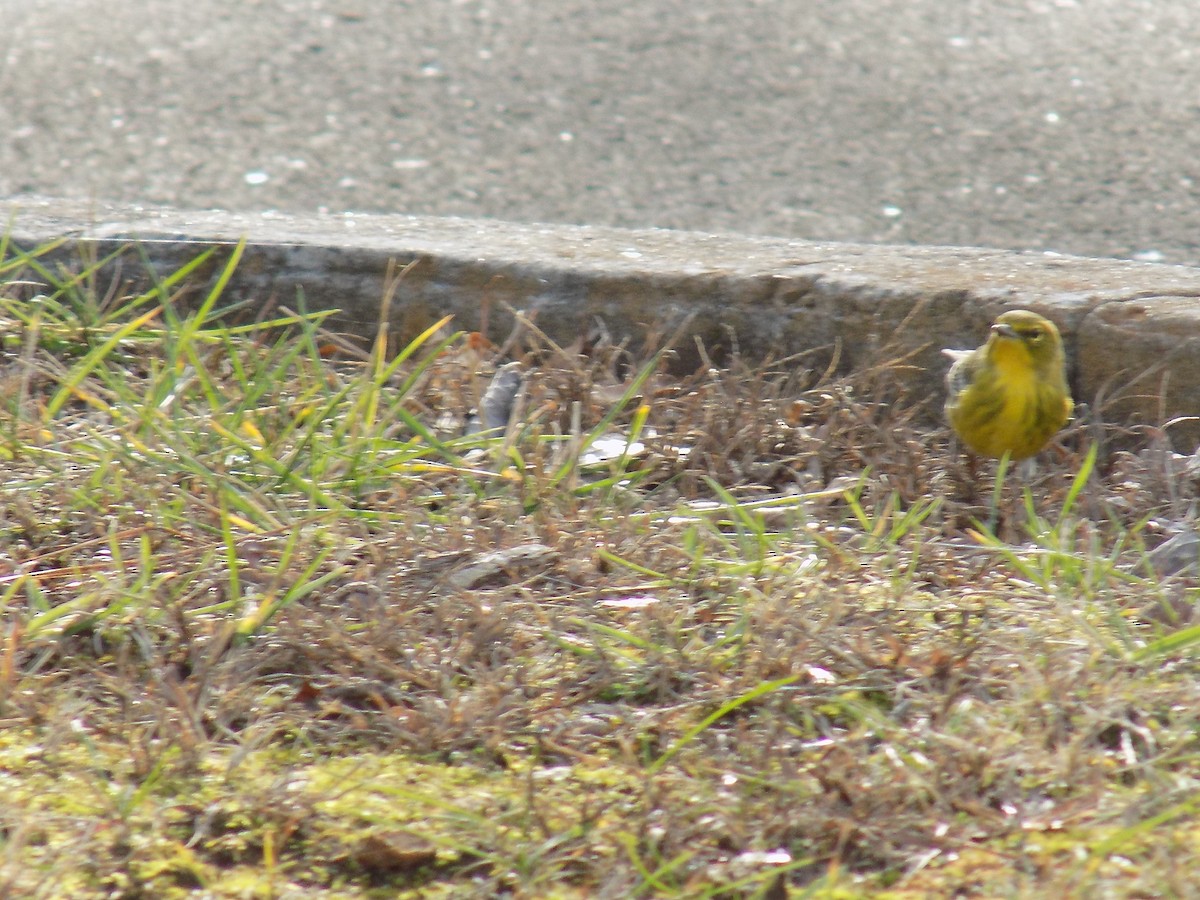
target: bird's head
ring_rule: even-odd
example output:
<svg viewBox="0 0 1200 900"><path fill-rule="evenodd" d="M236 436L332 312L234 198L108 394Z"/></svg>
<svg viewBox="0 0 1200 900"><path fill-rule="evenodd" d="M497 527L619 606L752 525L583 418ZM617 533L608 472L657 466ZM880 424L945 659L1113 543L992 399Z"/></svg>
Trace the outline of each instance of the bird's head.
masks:
<svg viewBox="0 0 1200 900"><path fill-rule="evenodd" d="M999 362L1005 360L1026 360L1036 366L1052 366L1060 363L1062 352L1062 340L1057 328L1049 319L1027 310L1009 310L998 317L992 327L989 339L990 353Z"/></svg>

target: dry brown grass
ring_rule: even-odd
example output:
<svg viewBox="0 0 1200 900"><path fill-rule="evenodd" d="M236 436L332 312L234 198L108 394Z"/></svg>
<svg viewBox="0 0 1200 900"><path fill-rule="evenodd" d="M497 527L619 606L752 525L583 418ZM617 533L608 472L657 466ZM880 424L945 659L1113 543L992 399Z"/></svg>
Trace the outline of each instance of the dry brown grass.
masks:
<svg viewBox="0 0 1200 900"><path fill-rule="evenodd" d="M323 362L317 325L237 336L210 322L207 337L165 314L91 358L117 326L103 315L87 332L18 285L8 287L1 374L9 385L0 419L7 474L0 492L0 777L11 802L0 804L0 890L21 896L682 896L1186 896L1196 871L1197 681L1194 571L1158 572L1144 549L1192 526L1196 473L1159 443L1116 451L1112 431L1075 426L1026 487L1014 474L994 493L990 468L971 477L916 399L905 396L903 360L844 377L805 368L804 359L681 375L602 343L556 350L528 330L510 352L529 363L522 421L494 440L451 438L494 365L486 341L427 337L393 373L380 360ZM644 447L615 459L579 463L580 446L601 433L636 431ZM84 304L55 273L19 271Z"/></svg>

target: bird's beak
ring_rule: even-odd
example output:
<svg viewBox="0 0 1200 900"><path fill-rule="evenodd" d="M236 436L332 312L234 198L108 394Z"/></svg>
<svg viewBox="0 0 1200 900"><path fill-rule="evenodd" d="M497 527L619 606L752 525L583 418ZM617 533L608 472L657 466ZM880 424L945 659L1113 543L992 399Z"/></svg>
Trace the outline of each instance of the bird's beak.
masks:
<svg viewBox="0 0 1200 900"><path fill-rule="evenodd" d="M996 335L1003 338L1014 339L1020 338L1018 334L1012 326L1005 324L995 324L991 326L991 331Z"/></svg>

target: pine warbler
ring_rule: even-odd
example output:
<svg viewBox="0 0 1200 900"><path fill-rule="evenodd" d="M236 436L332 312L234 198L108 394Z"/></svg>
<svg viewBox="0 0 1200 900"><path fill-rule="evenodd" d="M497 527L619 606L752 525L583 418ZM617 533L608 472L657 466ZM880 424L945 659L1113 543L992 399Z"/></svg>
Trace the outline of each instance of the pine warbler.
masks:
<svg viewBox="0 0 1200 900"><path fill-rule="evenodd" d="M944 410L953 429L969 450L977 454L999 458L1008 452L1013 460L1036 455L1069 418L1074 407L1066 380L1062 341L1056 326L1044 317L1027 310L1009 310L998 317L985 344L973 351L943 350L954 361L946 377L948 394Z"/></svg>

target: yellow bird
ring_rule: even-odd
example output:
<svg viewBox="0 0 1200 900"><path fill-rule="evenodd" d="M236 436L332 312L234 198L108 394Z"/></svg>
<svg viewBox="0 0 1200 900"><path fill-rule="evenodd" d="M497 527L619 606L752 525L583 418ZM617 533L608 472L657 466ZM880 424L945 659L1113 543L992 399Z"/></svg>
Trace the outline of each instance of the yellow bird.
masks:
<svg viewBox="0 0 1200 900"><path fill-rule="evenodd" d="M980 455L1000 458L1007 452L1015 460L1033 457L1070 418L1073 406L1066 379L1062 341L1057 327L1044 317L1027 310L1009 310L998 317L985 344L973 351L943 350L954 361L946 377L948 395L944 410L953 429L969 450Z"/></svg>

